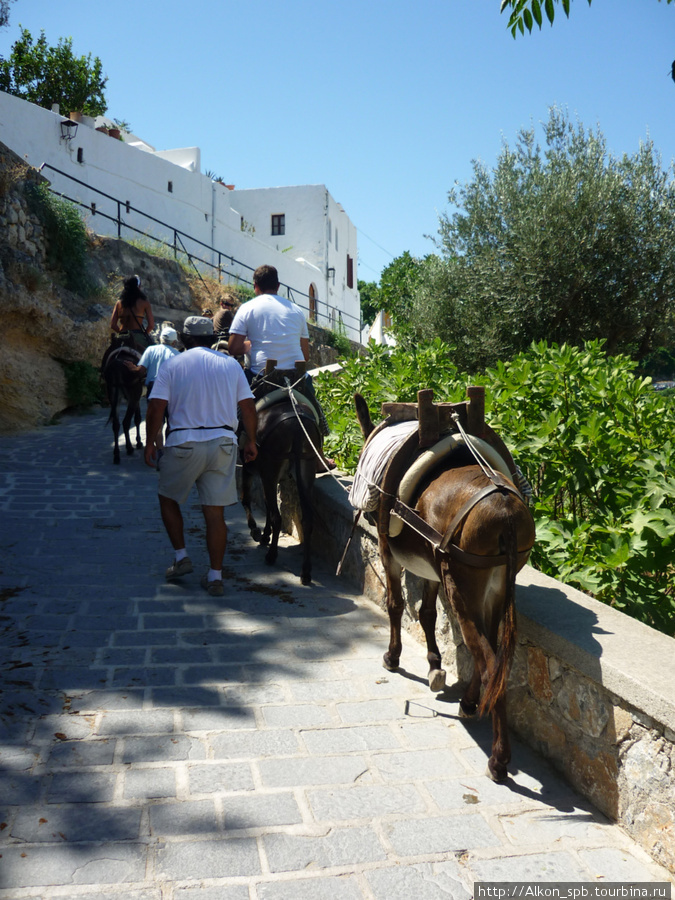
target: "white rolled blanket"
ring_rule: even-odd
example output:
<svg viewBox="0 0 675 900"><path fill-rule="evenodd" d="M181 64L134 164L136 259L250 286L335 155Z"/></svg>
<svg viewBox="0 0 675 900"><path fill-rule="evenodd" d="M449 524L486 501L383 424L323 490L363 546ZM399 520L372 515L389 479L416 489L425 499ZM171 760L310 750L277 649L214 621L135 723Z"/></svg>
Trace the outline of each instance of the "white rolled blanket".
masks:
<svg viewBox="0 0 675 900"><path fill-rule="evenodd" d="M386 466L394 452L411 433L418 430L418 421L406 421L384 428L369 441L361 456L349 495L349 501L354 508L366 511L370 511L377 508L379 500L379 488Z"/></svg>

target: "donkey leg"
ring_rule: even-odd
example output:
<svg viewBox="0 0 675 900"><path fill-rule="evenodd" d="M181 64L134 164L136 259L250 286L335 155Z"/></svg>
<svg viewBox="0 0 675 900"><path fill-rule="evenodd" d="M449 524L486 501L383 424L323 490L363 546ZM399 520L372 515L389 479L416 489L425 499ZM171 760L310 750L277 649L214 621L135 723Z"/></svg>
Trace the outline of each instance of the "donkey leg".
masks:
<svg viewBox="0 0 675 900"><path fill-rule="evenodd" d="M468 718L474 716L477 712L481 686L481 675L478 667L474 664L474 670L470 681L460 701L460 716Z"/></svg>
<svg viewBox="0 0 675 900"><path fill-rule="evenodd" d="M251 487L254 475L245 464L242 469L242 496L241 500L243 508L245 512L247 523L251 536L255 541L260 542L261 533L258 527L252 512L251 501Z"/></svg>
<svg viewBox="0 0 675 900"><path fill-rule="evenodd" d="M492 744L491 755L488 761L487 773L492 780L498 783L506 782L508 775L507 767L511 757L510 744L507 725L506 704L506 698L503 694L496 702L492 711L493 740Z"/></svg>
<svg viewBox="0 0 675 900"><path fill-rule="evenodd" d="M128 406L122 423L125 437L126 455L133 455L134 451L130 433L132 419L134 412L133 408Z"/></svg>
<svg viewBox="0 0 675 900"><path fill-rule="evenodd" d="M440 692L446 687L446 673L442 666L442 659L436 640L435 629L437 618L436 598L438 593L439 583L425 579L423 584L422 601L419 613L419 620L424 632L427 646L427 658L429 665L428 683L431 691Z"/></svg>
<svg viewBox="0 0 675 900"><path fill-rule="evenodd" d="M120 426L120 422L115 409L112 416L112 424L114 439L113 463L119 465L120 463L119 438Z"/></svg>
<svg viewBox="0 0 675 900"><path fill-rule="evenodd" d="M276 561L278 553L278 542L281 529L281 516L278 505L277 492L278 478L276 472L272 478L268 474L263 479L263 489L267 512L265 530L262 536L261 543L266 544L271 534L271 538L265 558L266 565L273 565Z"/></svg>
<svg viewBox="0 0 675 900"><path fill-rule="evenodd" d="M134 415L134 422L136 430L136 448L143 449L143 443L142 443L140 430L141 428L142 417L140 405L140 397L139 395L137 406L136 404Z"/></svg>
<svg viewBox="0 0 675 900"><path fill-rule="evenodd" d="M402 649L401 632L401 624L404 605L403 604L401 585L401 568L393 559L386 536L380 534L379 538L380 554L385 573L387 608L390 624L390 641L388 649L383 658L383 666L390 671L394 671L398 669Z"/></svg>
<svg viewBox="0 0 675 900"><path fill-rule="evenodd" d="M303 547L303 559L301 573L301 584L306 585L312 584L311 548L311 540L313 529L313 510L311 494L315 475L316 464L313 459L298 462L296 474L296 482L301 510L301 516Z"/></svg>
<svg viewBox="0 0 675 900"><path fill-rule="evenodd" d="M471 716L476 714L481 685L487 678L488 660L492 654L487 640L477 626L476 617L480 612L471 601L473 594L471 587L472 582L468 581L461 590L451 572L447 561L441 561L441 573L446 598L459 626L464 642L474 661L474 671L470 682L460 702L460 715ZM478 573L472 573L476 586L478 582Z"/></svg>

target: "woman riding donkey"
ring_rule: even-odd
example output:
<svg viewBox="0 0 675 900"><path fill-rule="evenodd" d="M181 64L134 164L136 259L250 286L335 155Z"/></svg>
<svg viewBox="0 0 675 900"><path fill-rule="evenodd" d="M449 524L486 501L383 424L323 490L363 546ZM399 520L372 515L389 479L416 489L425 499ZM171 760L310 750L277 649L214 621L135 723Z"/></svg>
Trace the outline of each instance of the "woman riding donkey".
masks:
<svg viewBox="0 0 675 900"><path fill-rule="evenodd" d="M145 294L141 289L139 276L134 275L125 280L122 293L113 310L110 324L111 330L117 334L124 332L129 332L136 347L141 353L154 342L150 334L155 326L154 318L151 306Z"/></svg>

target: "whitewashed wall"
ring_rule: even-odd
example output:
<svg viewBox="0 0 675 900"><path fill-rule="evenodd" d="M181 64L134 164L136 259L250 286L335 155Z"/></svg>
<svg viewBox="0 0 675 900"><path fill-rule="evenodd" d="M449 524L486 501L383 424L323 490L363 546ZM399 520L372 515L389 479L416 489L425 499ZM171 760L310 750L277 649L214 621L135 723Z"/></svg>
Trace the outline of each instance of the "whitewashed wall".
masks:
<svg viewBox="0 0 675 900"><path fill-rule="evenodd" d="M156 152L142 141L132 146L80 123L74 138L68 142L60 136L63 116L0 92L0 140L34 167L47 163L43 171L55 190L86 205L88 226L97 233L117 235L117 225L103 216L118 217L118 200L125 224L139 230L135 237L161 237L173 243L173 227L208 246L204 247L183 238L187 250L214 266L221 264L223 280L251 280L252 270L264 263L276 266L282 283L290 287L289 295L308 313L310 284L317 295L318 324L326 326L342 321L350 339L360 340L360 303L356 285L357 231L323 185L237 191L233 191L201 174L198 147ZM286 214L286 234L279 243L269 235L272 212ZM354 259L354 290L346 288L346 253ZM172 227L166 228L126 207L125 203ZM241 230L241 216L256 230ZM134 233L124 228L121 236L128 240ZM334 244L334 228L338 229L338 248ZM328 219L331 223L331 243L328 239ZM283 201L285 209L275 209Z"/></svg>
<svg viewBox="0 0 675 900"><path fill-rule="evenodd" d="M340 205L332 197L324 185L309 185L231 191L231 203L244 218L246 227L254 230L255 237L284 255L297 261L304 260L317 293L317 310L320 317L327 317L334 328L340 319L353 340L360 329L360 305L357 288L357 231ZM272 215L285 215L285 235L271 235ZM353 260L353 288L348 287L348 256Z"/></svg>

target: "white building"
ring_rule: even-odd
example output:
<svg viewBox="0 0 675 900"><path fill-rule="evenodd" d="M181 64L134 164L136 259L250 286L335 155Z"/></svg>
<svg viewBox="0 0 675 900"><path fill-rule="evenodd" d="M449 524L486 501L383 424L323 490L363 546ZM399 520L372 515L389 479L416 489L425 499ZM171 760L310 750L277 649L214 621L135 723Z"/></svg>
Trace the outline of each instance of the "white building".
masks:
<svg viewBox="0 0 675 900"><path fill-rule="evenodd" d="M224 282L237 281L251 284L253 270L263 262L277 267L283 291L305 311L308 319L321 326L343 329L351 340L360 340L360 304L357 286L357 231L346 214L323 185L234 190L201 174L199 147L159 151L134 135L125 133L120 141L94 127L112 123L103 117L85 120L76 125L56 111L46 110L0 91L0 140L31 165L40 168L54 190L77 203L86 211L89 227L97 233L114 235L127 239L160 238L181 253L189 254L201 270Z"/></svg>

